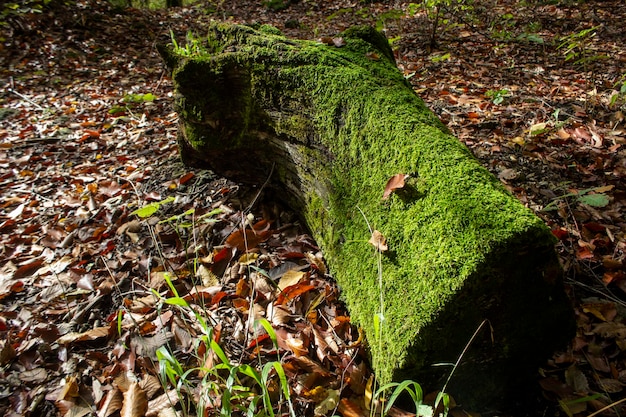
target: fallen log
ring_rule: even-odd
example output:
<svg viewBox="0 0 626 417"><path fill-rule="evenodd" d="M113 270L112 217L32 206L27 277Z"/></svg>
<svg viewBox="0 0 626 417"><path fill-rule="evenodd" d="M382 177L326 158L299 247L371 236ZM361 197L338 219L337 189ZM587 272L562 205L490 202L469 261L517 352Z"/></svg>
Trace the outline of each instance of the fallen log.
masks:
<svg viewBox="0 0 626 417"><path fill-rule="evenodd" d="M447 389L467 407L486 408L524 397L538 368L556 348L563 347L573 335L573 314L562 287L562 275L550 230L499 183L445 127L415 94L398 69L385 36L370 28L356 27L325 43L286 39L275 28L213 24L207 38L185 48L159 47L172 73L180 122L179 145L182 158L187 164L208 167L221 174L245 182L263 182L271 172L277 195L299 212L323 250L331 271L340 285L353 321L366 331L373 365L380 382L409 378L440 389L452 368L432 365L455 362L480 324L487 319L492 329L481 332L464 355ZM372 227L384 236L389 249L382 254L368 244ZM398 185L387 188L387 199L382 198L388 179L397 174Z"/></svg>

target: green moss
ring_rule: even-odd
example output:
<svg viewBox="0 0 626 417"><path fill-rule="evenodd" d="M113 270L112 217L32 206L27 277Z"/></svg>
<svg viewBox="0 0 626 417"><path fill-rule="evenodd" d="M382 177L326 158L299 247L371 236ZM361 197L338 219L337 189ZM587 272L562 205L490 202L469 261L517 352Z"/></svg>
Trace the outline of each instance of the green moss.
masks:
<svg viewBox="0 0 626 417"><path fill-rule="evenodd" d="M410 88L395 66L392 52L383 36L369 28L355 28L343 34L347 46L338 48L308 41L291 41L271 31L258 32L242 26L214 25L208 39L219 40L223 52L187 61L181 58L168 60L175 63L174 80L181 97L177 101L189 144L200 153L215 154L229 149L252 150L269 162L279 154L289 160L277 168L279 180L293 183L293 170L301 184L289 185L300 196L286 198L302 211L344 293L353 321L365 329L378 376L383 384L403 372L418 371L434 359L452 361L483 318L491 314L503 336L521 344L535 336L560 337L546 334L552 327L516 329L498 319L502 304L510 303L507 287L514 286L526 297L537 297L542 305L558 297L559 287L543 281L540 268L555 263L552 236L540 219L514 199L426 107ZM370 236L367 221L387 238L390 250L382 260L383 320L381 338L375 341L375 315L381 312L377 255L367 242ZM386 181L396 173L410 174L413 179L406 191L381 200ZM507 295L485 306L471 306L482 292L492 294L502 288ZM459 335L438 335L442 318L449 317ZM555 317L565 317L568 313L560 301L555 303ZM508 283L508 275L522 282L528 274L526 286ZM286 140L285 146L262 138L277 137ZM504 344L497 354L507 357L509 349ZM460 320L456 315L467 310L475 312ZM530 266L519 265L520 259L532 259ZM534 254L527 256L530 247Z"/></svg>

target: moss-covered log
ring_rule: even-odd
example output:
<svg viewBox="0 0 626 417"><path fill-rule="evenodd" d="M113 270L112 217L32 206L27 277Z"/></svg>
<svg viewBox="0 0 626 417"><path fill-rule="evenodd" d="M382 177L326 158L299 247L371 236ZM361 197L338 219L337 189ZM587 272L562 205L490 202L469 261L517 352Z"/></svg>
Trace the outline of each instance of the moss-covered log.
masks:
<svg viewBox="0 0 626 417"><path fill-rule="evenodd" d="M360 27L348 30L333 44L287 39L271 27L252 28L216 23L205 38L184 49L160 48L173 74L181 129L179 140L183 159L190 164L207 166L220 173L244 181L264 182L270 172L282 198L300 213L324 251L329 267L340 285L354 322L366 329L374 367L381 382L410 377L437 387L450 372L450 367L436 367L432 364L454 362L478 326L487 318L494 331L485 330L465 355L448 388L466 405L483 406L507 400L507 393L516 396L554 349L567 343L572 334L572 313L562 288L562 279L551 233L542 221L510 195L425 106L399 72L386 39L373 29ZM379 280L377 253L368 242L370 235L367 222L385 236L390 250L382 256L382 275ZM388 179L398 172L409 176L407 185L384 201L381 197Z"/></svg>

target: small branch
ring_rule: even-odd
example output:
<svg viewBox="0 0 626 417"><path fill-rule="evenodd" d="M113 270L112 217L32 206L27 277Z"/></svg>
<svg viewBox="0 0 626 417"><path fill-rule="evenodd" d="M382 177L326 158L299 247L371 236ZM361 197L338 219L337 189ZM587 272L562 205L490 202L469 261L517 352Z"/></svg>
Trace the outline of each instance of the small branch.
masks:
<svg viewBox="0 0 626 417"><path fill-rule="evenodd" d="M7 91L14 94L33 105L39 110L46 110L38 104L33 101L24 95L18 92L12 88L8 86Z"/></svg>

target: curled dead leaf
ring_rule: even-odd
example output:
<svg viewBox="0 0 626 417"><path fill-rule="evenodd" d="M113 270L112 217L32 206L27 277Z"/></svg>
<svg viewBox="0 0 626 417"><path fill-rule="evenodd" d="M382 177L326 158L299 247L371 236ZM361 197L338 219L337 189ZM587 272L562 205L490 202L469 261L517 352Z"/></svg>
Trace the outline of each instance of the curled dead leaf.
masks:
<svg viewBox="0 0 626 417"><path fill-rule="evenodd" d="M386 239L382 234L382 233L377 230L374 230L368 243L372 244L378 251L383 252L387 251L388 247L386 243Z"/></svg>
<svg viewBox="0 0 626 417"><path fill-rule="evenodd" d="M389 179L385 187L382 199L388 199L391 194L397 190L405 187L405 181L408 177L408 175L402 174L396 174Z"/></svg>

